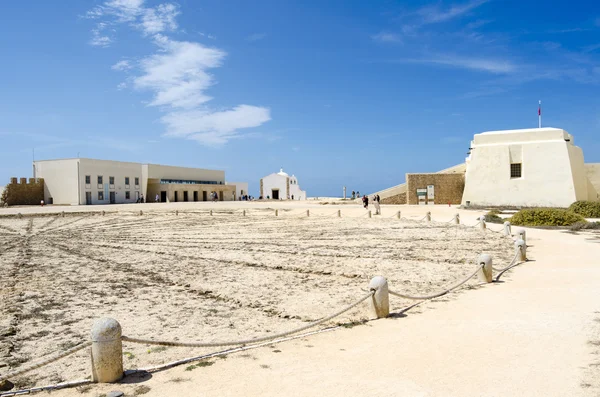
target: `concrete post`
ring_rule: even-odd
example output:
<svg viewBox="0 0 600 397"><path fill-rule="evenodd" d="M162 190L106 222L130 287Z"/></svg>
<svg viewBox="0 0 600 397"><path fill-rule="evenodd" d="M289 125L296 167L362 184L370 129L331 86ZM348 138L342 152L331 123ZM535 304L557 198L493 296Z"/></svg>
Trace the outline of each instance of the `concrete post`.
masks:
<svg viewBox="0 0 600 397"><path fill-rule="evenodd" d="M111 383L120 380L123 376L122 345L121 337L122 333L120 324L115 319L109 318L102 318L95 321L91 330L92 344L91 348L92 370L92 381L99 383Z"/></svg>
<svg viewBox="0 0 600 397"><path fill-rule="evenodd" d="M516 232L517 237L518 235L518 239L520 239L524 241L526 245L527 241L526 236L526 230L524 229L519 229Z"/></svg>
<svg viewBox="0 0 600 397"><path fill-rule="evenodd" d="M398 211L397 214L397 219L401 219L401 211Z"/></svg>
<svg viewBox="0 0 600 397"><path fill-rule="evenodd" d="M510 236L511 234L511 225L509 221L505 221L507 222L504 222L504 233L506 236Z"/></svg>
<svg viewBox="0 0 600 397"><path fill-rule="evenodd" d="M105 212L103 209L102 214L102 216L105 216Z"/></svg>
<svg viewBox="0 0 600 397"><path fill-rule="evenodd" d="M311 216L310 215L310 214L309 210L306 211L307 217Z"/></svg>
<svg viewBox="0 0 600 397"><path fill-rule="evenodd" d="M458 225L460 224L460 216L457 212L457 214L455 214L454 221L455 224Z"/></svg>
<svg viewBox="0 0 600 397"><path fill-rule="evenodd" d="M338 217L341 218L341 210L338 210Z"/></svg>
<svg viewBox="0 0 600 397"><path fill-rule="evenodd" d="M141 210L140 209L139 215L142 216L143 215L143 211Z"/></svg>
<svg viewBox="0 0 600 397"><path fill-rule="evenodd" d="M213 212L211 208L210 212L210 216L213 216Z"/></svg>
<svg viewBox="0 0 600 397"><path fill-rule="evenodd" d="M480 221L479 226L480 224L480 228L483 232L486 228L485 216L481 216L479 219Z"/></svg>
<svg viewBox="0 0 600 397"><path fill-rule="evenodd" d="M375 292L370 302L370 314L371 318L386 318L389 314L389 296L388 283L385 277L380 276L376 276L371 279L369 285L369 289Z"/></svg>
<svg viewBox="0 0 600 397"><path fill-rule="evenodd" d="M371 210L369 210L368 213L368 218L371 218L372 216Z"/></svg>
<svg viewBox="0 0 600 397"><path fill-rule="evenodd" d="M278 217L278 209L275 209L275 216Z"/></svg>
<svg viewBox="0 0 600 397"><path fill-rule="evenodd" d="M178 210L176 210L175 214L177 217L178 213Z"/></svg>
<svg viewBox="0 0 600 397"><path fill-rule="evenodd" d="M426 221L429 222L431 221L431 212L427 212L426 215Z"/></svg>
<svg viewBox="0 0 600 397"><path fill-rule="evenodd" d="M520 261L525 261L527 260L526 251L526 246L527 248L525 241L521 239L519 239L515 241L515 252L517 255L517 259Z"/></svg>
<svg viewBox="0 0 600 397"><path fill-rule="evenodd" d="M62 217L64 218L65 217L65 213L63 210L62 212Z"/></svg>
<svg viewBox="0 0 600 397"><path fill-rule="evenodd" d="M243 210L243 215L245 218L246 214L246 210Z"/></svg>
<svg viewBox="0 0 600 397"><path fill-rule="evenodd" d="M487 254L482 254L478 257L477 264L482 266L478 273L478 277L480 281L488 283L492 282L493 273L492 264L492 259L491 255Z"/></svg>

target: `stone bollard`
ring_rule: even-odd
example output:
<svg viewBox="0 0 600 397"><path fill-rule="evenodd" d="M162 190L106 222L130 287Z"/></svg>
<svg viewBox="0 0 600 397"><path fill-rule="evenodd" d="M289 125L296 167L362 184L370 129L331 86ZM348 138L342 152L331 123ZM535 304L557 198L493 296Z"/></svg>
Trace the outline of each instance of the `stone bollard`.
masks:
<svg viewBox="0 0 600 397"><path fill-rule="evenodd" d="M371 218L372 217L372 213L370 209L368 212L368 218Z"/></svg>
<svg viewBox="0 0 600 397"><path fill-rule="evenodd" d="M17 216L20 220L22 217L23 217L21 213L18 213Z"/></svg>
<svg viewBox="0 0 600 397"><path fill-rule="evenodd" d="M431 221L431 212L427 212L426 215L426 221L429 222Z"/></svg>
<svg viewBox="0 0 600 397"><path fill-rule="evenodd" d="M521 239L519 239L515 241L515 252L517 255L517 259L520 261L525 261L527 260L526 251L526 246L527 248L525 241Z"/></svg>
<svg viewBox="0 0 600 397"><path fill-rule="evenodd" d="M310 215L310 214L309 210L306 211L307 217L311 216Z"/></svg>
<svg viewBox="0 0 600 397"><path fill-rule="evenodd" d="M370 312L371 318L386 318L389 314L389 294L387 279L381 276L376 276L371 279L369 285L369 289L375 292L370 302Z"/></svg>
<svg viewBox="0 0 600 397"><path fill-rule="evenodd" d="M518 229L516 232L517 237L525 242L525 244L527 243L526 234L526 230L524 229Z"/></svg>
<svg viewBox="0 0 600 397"><path fill-rule="evenodd" d="M397 214L397 219L401 219L401 211L398 211Z"/></svg>
<svg viewBox="0 0 600 397"><path fill-rule="evenodd" d="M477 264L482 266L478 273L478 277L480 281L488 283L492 282L493 273L492 264L492 259L491 255L487 254L482 254L478 257Z"/></svg>
<svg viewBox="0 0 600 397"><path fill-rule="evenodd" d="M458 225L460 224L460 216L457 212L457 214L455 214L454 221L455 224Z"/></svg>
<svg viewBox="0 0 600 397"><path fill-rule="evenodd" d="M338 210L338 217L341 218L341 210Z"/></svg>
<svg viewBox="0 0 600 397"><path fill-rule="evenodd" d="M139 215L142 216L143 215L143 211L141 210L140 209Z"/></svg>
<svg viewBox="0 0 600 397"><path fill-rule="evenodd" d="M275 216L278 217L278 211L276 208L275 212Z"/></svg>
<svg viewBox="0 0 600 397"><path fill-rule="evenodd" d="M481 216L479 219L480 221L479 226L480 224L480 228L483 232L486 228L485 216Z"/></svg>
<svg viewBox="0 0 600 397"><path fill-rule="evenodd" d="M245 218L246 214L246 210L243 210L243 215Z"/></svg>
<svg viewBox="0 0 600 397"><path fill-rule="evenodd" d="M62 212L62 217L64 218L65 217L65 213L63 210Z"/></svg>
<svg viewBox="0 0 600 397"><path fill-rule="evenodd" d="M504 222L504 233L506 236L510 236L511 234L511 225L509 221L505 221L507 222Z"/></svg>
<svg viewBox="0 0 600 397"><path fill-rule="evenodd" d="M210 212L210 216L213 216L213 212L211 208Z"/></svg>
<svg viewBox="0 0 600 397"><path fill-rule="evenodd" d="M103 209L102 214L102 216L105 216L105 212Z"/></svg>
<svg viewBox="0 0 600 397"><path fill-rule="evenodd" d="M112 383L120 380L123 376L122 343L121 339L122 333L120 324L115 319L109 318L102 318L95 321L92 327L91 333L92 341L91 351L92 367L92 381L99 383Z"/></svg>
<svg viewBox="0 0 600 397"><path fill-rule="evenodd" d="M178 210L176 210L175 215L178 216Z"/></svg>

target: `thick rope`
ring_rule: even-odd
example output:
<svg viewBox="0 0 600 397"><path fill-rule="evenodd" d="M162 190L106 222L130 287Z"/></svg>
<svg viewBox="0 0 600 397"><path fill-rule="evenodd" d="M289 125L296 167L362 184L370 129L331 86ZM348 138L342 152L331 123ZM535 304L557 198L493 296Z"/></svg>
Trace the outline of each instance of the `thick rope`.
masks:
<svg viewBox="0 0 600 397"><path fill-rule="evenodd" d="M503 269L498 270L494 269L495 270L499 271L499 273L494 280L498 281L503 274L509 270L524 263L526 263L526 261L524 261L516 262L517 258L521 252L519 251L518 250L510 265Z"/></svg>
<svg viewBox="0 0 600 397"><path fill-rule="evenodd" d="M51 385L19 390L6 392L0 392L0 397L5 397L21 395L30 394L38 392L45 391L52 392L50 391L66 388L81 386L93 383L91 380L87 379L85 380L80 380L62 383Z"/></svg>
<svg viewBox="0 0 600 397"><path fill-rule="evenodd" d="M514 265L520 253L520 251L517 251L514 256L509 265L504 268L497 268L493 266L492 267L493 270L497 272L503 272L507 270Z"/></svg>
<svg viewBox="0 0 600 397"><path fill-rule="evenodd" d="M440 292L433 294L429 295L415 296L403 294L389 290L389 294L402 298L416 300L424 300L433 299L442 296L463 285L477 274L484 265L479 265L475 271L470 275L466 278L462 280L458 283Z"/></svg>
<svg viewBox="0 0 600 397"><path fill-rule="evenodd" d="M33 364L25 368L10 372L1 377L0 378L0 382L12 378L19 376L23 374L39 368L52 363L61 359L77 352L83 349L92 345L92 342L87 342L69 349L52 357L46 359Z"/></svg>
<svg viewBox="0 0 600 397"><path fill-rule="evenodd" d="M167 346L192 347L217 347L237 345L247 345L280 338L290 335L298 333L326 322L350 310L371 297L372 297L375 291L370 291L369 293L354 303L331 315L293 330L288 331L281 333L258 338L235 341L215 342L206 343L198 342L184 342L158 341L146 339L133 338L126 336L122 336L122 340L128 342L144 344Z"/></svg>

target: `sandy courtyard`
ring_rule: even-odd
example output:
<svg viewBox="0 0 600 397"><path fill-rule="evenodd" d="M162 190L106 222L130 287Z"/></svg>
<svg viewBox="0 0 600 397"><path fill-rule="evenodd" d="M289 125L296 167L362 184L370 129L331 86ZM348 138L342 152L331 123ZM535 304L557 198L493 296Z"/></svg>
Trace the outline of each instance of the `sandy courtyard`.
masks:
<svg viewBox="0 0 600 397"><path fill-rule="evenodd" d="M116 213L68 213L64 215L26 216L22 218L0 218L0 374L38 360L49 354L88 340L91 323L99 317L110 316L121 322L124 335L143 338L188 341L217 341L257 337L292 329L330 314L355 301L366 293L369 280L374 275L387 276L391 289L409 293L424 293L437 290L471 273L478 253L490 253L498 265L507 264L513 257L513 240L496 233L439 222L418 222L417 218L397 220L390 211L383 217L368 219L362 209L354 209L351 217L337 218L336 210L345 206L330 206L313 209L309 218L304 208L280 209L278 218L270 208L246 208L247 216L243 217L241 208L215 208L211 217L208 208L156 207L129 206ZM15 379L20 387L42 385L83 378L89 375L89 354L85 351ZM126 370L150 366L211 352L216 349L166 348L124 343L124 363ZM357 323L367 318L366 304L362 304L326 325ZM391 300L392 310L397 310L413 302L395 298ZM466 289L473 288L478 282L472 279Z"/></svg>

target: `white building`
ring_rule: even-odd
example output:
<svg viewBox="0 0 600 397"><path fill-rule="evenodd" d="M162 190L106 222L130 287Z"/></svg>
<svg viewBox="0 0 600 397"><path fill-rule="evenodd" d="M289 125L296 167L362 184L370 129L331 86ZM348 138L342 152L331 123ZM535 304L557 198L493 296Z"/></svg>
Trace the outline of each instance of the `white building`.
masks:
<svg viewBox="0 0 600 397"><path fill-rule="evenodd" d="M236 197L239 201L239 198L249 194L248 189L248 183L246 182L226 182L226 185L234 185L236 188Z"/></svg>
<svg viewBox="0 0 600 397"><path fill-rule="evenodd" d="M68 159L33 161L34 178L44 178L44 199L47 204L89 205L95 204L134 203L143 196L146 202L155 202L157 195L160 202L209 201L211 192L217 192L220 201L236 200L236 185L225 185L225 171L114 161L76 158Z"/></svg>
<svg viewBox="0 0 600 397"><path fill-rule="evenodd" d="M465 186L462 199L462 205L499 206L555 207L566 207L578 200L597 200L600 189L600 167L596 164L585 164L582 149L574 145L572 136L562 129L550 128L536 128L519 130L495 131L475 134L470 149L470 154L466 161Z"/></svg>
<svg viewBox="0 0 600 397"><path fill-rule="evenodd" d="M300 189L297 178L293 175L291 177L281 169L279 173L274 173L265 177L260 180L260 196L264 199L268 198L284 200L288 199L299 200L306 200L306 192Z"/></svg>

